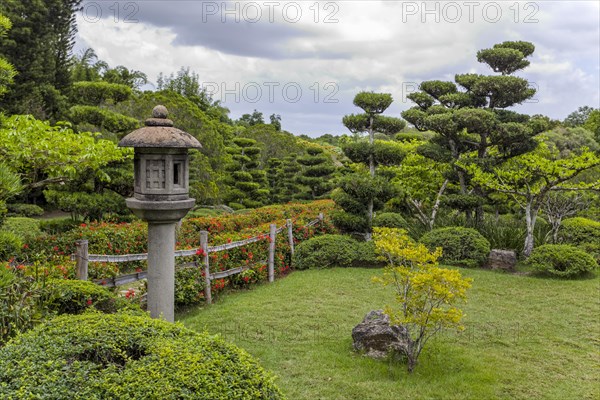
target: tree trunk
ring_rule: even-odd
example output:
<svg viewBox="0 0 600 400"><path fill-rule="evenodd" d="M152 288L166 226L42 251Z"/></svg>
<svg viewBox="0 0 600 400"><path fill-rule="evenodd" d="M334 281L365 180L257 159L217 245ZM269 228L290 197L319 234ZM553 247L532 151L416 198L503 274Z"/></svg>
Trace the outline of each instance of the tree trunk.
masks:
<svg viewBox="0 0 600 400"><path fill-rule="evenodd" d="M365 241L371 241L372 237L372 232L371 234L372 227L373 213L374 203L374 199L371 197L368 204L368 227L367 231L365 235ZM369 170L371 178L375 178L375 163L372 151L371 150L369 157ZM373 116L370 116L369 131L369 141L371 148L374 143L373 120Z"/></svg>
<svg viewBox="0 0 600 400"><path fill-rule="evenodd" d="M432 209L431 216L428 222L429 226L429 229L432 230L434 226L437 213L440 204L441 198L444 192L449 181L447 178L443 183L437 195L436 200Z"/></svg>
<svg viewBox="0 0 600 400"><path fill-rule="evenodd" d="M528 200L528 202L525 208L526 216L526 224L527 228L525 242L524 246L523 253L525 257L529 257L534 247L534 231L538 210L538 209L532 206L532 200Z"/></svg>

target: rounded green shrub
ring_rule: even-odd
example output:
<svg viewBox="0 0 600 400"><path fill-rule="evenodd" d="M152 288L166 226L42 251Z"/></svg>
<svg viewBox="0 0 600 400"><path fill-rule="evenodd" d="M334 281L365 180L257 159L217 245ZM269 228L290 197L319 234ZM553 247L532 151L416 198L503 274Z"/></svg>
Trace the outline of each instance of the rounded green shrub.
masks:
<svg viewBox="0 0 600 400"><path fill-rule="evenodd" d="M274 384L274 378L268 373L246 352L206 333L200 334L185 328L180 324L174 324L144 316L121 313L113 314L86 313L78 315L66 315L60 316L12 340L0 352L0 398L11 399L32 398L75 399L198 399L222 400L245 399L280 399L285 398Z"/></svg>
<svg viewBox="0 0 600 400"><path fill-rule="evenodd" d="M1 230L12 232L20 237L23 241L28 241L42 234L40 227L39 220L31 218L25 217L10 217L5 220Z"/></svg>
<svg viewBox="0 0 600 400"><path fill-rule="evenodd" d="M561 242L575 245L583 249L592 255L600 263L600 222L587 218L577 217L575 218L570 218L562 221L559 233L559 239Z"/></svg>
<svg viewBox="0 0 600 400"><path fill-rule="evenodd" d="M596 269L598 265L594 258L583 250L572 245L560 244L546 244L538 247L534 249L531 255L527 260L527 263L537 274L554 276L564 278L570 278L584 275Z"/></svg>
<svg viewBox="0 0 600 400"><path fill-rule="evenodd" d="M377 262L375 253L375 249L372 243L360 242L348 236L332 234L326 234L309 239L301 243L296 247L292 262L294 268L302 270L312 268L344 267L372 265Z"/></svg>
<svg viewBox="0 0 600 400"><path fill-rule="evenodd" d="M562 220L560 231L560 239L565 242L577 245L581 243L593 242L600 243L600 222L590 219L579 217Z"/></svg>
<svg viewBox="0 0 600 400"><path fill-rule="evenodd" d="M65 218L59 218L44 220L40 220L39 224L41 231L50 234L55 235L67 232L76 228L80 225L80 222L74 220L69 217Z"/></svg>
<svg viewBox="0 0 600 400"><path fill-rule="evenodd" d="M60 314L78 314L87 310L92 306L100 311L110 313L114 312L123 307L123 299L119 299L116 295L106 288L89 281L75 280L52 280L47 283L48 297L47 307L51 310Z"/></svg>
<svg viewBox="0 0 600 400"><path fill-rule="evenodd" d="M443 249L441 261L446 264L469 267L477 267L484 264L490 252L490 245L489 241L474 229L461 227L447 227L432 230L421 237L420 241L433 251L437 246Z"/></svg>
<svg viewBox="0 0 600 400"><path fill-rule="evenodd" d="M22 239L16 234L12 232L8 231L4 231L0 230L0 261L4 261L8 260L13 257L18 256L23 245Z"/></svg>
<svg viewBox="0 0 600 400"><path fill-rule="evenodd" d="M41 216L44 212L43 208L33 204L26 204L19 203L15 204L8 204L7 206L8 212L8 216L15 217L28 217Z"/></svg>
<svg viewBox="0 0 600 400"><path fill-rule="evenodd" d="M400 213L387 212L377 213L373 220L373 226L378 227L398 228L403 229L407 229L408 225L407 221L403 217Z"/></svg>

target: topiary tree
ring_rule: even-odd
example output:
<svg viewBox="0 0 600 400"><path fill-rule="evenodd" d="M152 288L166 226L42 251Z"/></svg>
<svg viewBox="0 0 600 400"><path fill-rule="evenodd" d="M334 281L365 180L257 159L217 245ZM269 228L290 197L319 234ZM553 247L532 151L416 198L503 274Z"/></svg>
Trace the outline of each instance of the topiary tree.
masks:
<svg viewBox="0 0 600 400"><path fill-rule="evenodd" d="M283 399L283 395L273 382L274 378L262 368L249 354L217 337L197 333L182 326L151 318L147 315L86 313L79 315L63 315L26 333L0 349L0 398L40 398L45 397L90 399L94 398L167 399L177 398L222 400L237 399Z"/></svg>
<svg viewBox="0 0 600 400"><path fill-rule="evenodd" d="M329 192L333 186L331 179L331 175L335 170L331 158L324 154L324 150L320 147L313 146L306 149L307 155L297 158L297 162L303 166L301 173L297 180L302 184L308 187L308 191L304 197L313 200L321 198Z"/></svg>
<svg viewBox="0 0 600 400"><path fill-rule="evenodd" d="M367 133L367 141L358 140L345 146L343 150L347 157L352 161L368 168L368 174L360 171L344 180L341 184L341 191L331 196L344 211L333 215L334 223L345 231L363 234L367 241L371 239L371 229L374 212L383 207L383 203L391 197L391 193L386 184L387 179L376 176L376 165L382 165L398 164L404 155L395 142L375 141L375 134L394 135L404 128L405 122L400 119L381 115L394 101L390 93L359 92L355 97L353 103L365 112L361 114L352 114L344 116L342 123L359 139L362 134Z"/></svg>
<svg viewBox="0 0 600 400"><path fill-rule="evenodd" d="M408 340L402 351L407 359L409 373L413 371L420 355L428 340L443 329L464 329L460 322L463 312L453 304L466 300L466 291L471 285L471 279L462 277L459 271L440 268L437 261L441 254L439 249L431 253L423 244L417 244L409 238L404 230L387 228L374 228L374 241L377 252L387 264L382 275L372 280L386 286L392 286L397 303L393 306L386 306L385 311L393 324L402 326Z"/></svg>
<svg viewBox="0 0 600 400"><path fill-rule="evenodd" d="M529 42L509 41L497 44L493 48L480 50L477 54L477 60L488 65L493 71L501 75L490 76L471 73L455 75L455 83L437 80L421 82L419 92L412 93L407 97L418 105L403 112L401 116L422 131L430 130L437 134L431 141L431 148L427 155L439 161L449 158L459 185L460 194L464 196L469 195L472 184L475 196L486 197L485 187L470 181L470 177L463 167L456 164L462 154L473 152L477 154L476 161L481 165L498 165L510 158L531 151L536 144L532 137L550 127L548 119L541 117L531 117L504 109L519 104L535 96L535 89L530 88L527 80L511 75L515 72L528 66L530 62L526 59L534 52L535 46ZM483 204L472 203L477 211L477 222L483 222ZM471 220L471 209L466 209L467 220ZM492 147L497 150L493 154L489 151Z"/></svg>
<svg viewBox="0 0 600 400"><path fill-rule="evenodd" d="M231 140L234 146L227 148L227 152L232 156L233 162L226 167L231 174L227 181L233 188L226 194L225 200L231 208L256 208L265 205L267 201L269 193L267 187L267 179L265 171L259 169L260 148L256 146L256 141L252 139L238 137Z"/></svg>

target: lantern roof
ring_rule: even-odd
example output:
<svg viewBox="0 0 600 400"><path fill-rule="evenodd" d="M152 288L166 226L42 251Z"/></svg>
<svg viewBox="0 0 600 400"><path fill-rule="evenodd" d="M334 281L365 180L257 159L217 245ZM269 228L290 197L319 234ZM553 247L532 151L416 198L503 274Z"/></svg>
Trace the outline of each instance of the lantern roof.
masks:
<svg viewBox="0 0 600 400"><path fill-rule="evenodd" d="M149 148L202 148L201 143L192 135L173 126L173 121L167 118L168 114L167 107L158 104L152 111L152 118L146 119L145 126L130 133L120 140L118 147Z"/></svg>

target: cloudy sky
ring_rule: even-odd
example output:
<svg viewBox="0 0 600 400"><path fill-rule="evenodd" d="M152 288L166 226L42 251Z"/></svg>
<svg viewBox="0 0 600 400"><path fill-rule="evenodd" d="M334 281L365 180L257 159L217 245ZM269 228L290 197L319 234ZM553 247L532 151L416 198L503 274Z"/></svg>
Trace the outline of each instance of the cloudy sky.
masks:
<svg viewBox="0 0 600 400"><path fill-rule="evenodd" d="M283 128L296 134L318 135L347 133L341 121L343 115L361 111L352 105L353 95L363 90L392 93L395 101L386 114L394 116L413 105L404 97L426 79L453 80L455 73L474 72L492 74L491 70L476 61L476 51L506 40L526 40L534 43L537 49L531 59L531 66L516 74L529 80L538 91L535 98L517 107L518 111L562 119L582 104L600 108L600 1L378 1L362 0L340 1L183 1L149 0L144 1L86 0L78 17L78 37L75 51L90 47L111 66L121 65L144 72L153 83L161 71L167 75L185 66L198 73L206 88L230 110L233 119L257 109L267 118L272 113L281 114Z"/></svg>

